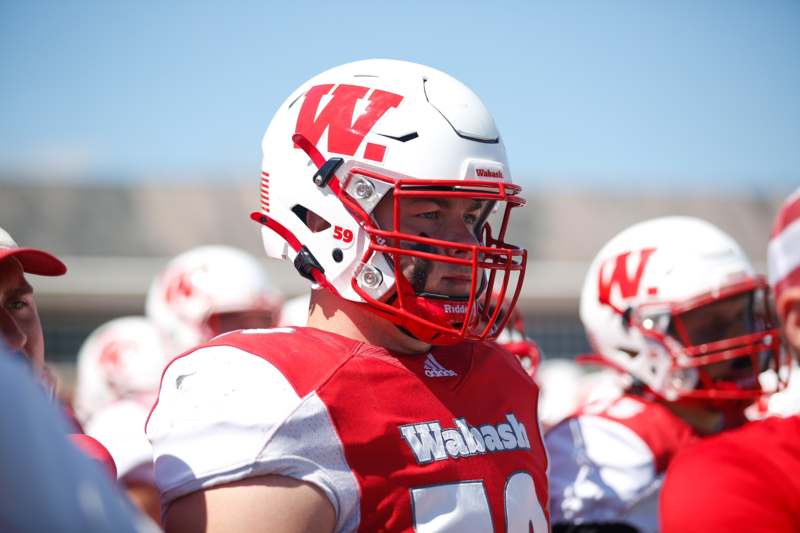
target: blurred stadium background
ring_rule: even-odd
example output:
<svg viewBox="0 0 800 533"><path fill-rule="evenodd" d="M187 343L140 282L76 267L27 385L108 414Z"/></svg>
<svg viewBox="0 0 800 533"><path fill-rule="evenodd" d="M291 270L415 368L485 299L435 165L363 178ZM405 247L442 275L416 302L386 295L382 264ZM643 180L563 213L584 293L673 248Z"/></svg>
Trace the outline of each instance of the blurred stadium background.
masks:
<svg viewBox="0 0 800 533"><path fill-rule="evenodd" d="M258 228L247 216L258 204L256 180L231 179L231 184L113 185L27 185L16 182L0 183L0 209L3 227L12 228L17 241L57 252L71 269L65 278L36 278L34 284L46 335L47 357L69 385L76 353L89 331L116 316L143 313L144 298L151 279L174 254L200 244L223 243L237 246L262 257ZM581 283L594 253L614 234L633 223L654 216L679 214L703 217L730 233L741 243L762 272L764 268L765 248L773 217L783 198L779 191L767 196L718 194L629 194L617 192L571 192L533 188L527 191L528 205L520 211L511 230L513 239L527 247L531 257L519 306L526 318L528 331L540 344L546 357L571 357L589 350L577 314ZM289 265L264 259L264 264L288 298L307 290L308 285Z"/></svg>

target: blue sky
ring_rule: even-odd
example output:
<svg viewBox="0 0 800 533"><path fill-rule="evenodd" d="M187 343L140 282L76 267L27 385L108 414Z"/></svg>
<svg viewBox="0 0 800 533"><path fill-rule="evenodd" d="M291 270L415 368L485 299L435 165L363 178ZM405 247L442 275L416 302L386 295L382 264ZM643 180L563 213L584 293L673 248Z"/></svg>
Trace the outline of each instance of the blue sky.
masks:
<svg viewBox="0 0 800 533"><path fill-rule="evenodd" d="M525 185L539 187L693 188L787 192L800 182L800 1L782 1L521 1L495 2L449 1L363 2L347 1L171 2L140 0L136 2L0 1L0 176L26 170L46 179L137 180L245 179L258 174L260 137L277 105L302 81L333 65L370 57L389 57L426 63L450 73L475 89L493 113L504 138L515 177Z"/></svg>

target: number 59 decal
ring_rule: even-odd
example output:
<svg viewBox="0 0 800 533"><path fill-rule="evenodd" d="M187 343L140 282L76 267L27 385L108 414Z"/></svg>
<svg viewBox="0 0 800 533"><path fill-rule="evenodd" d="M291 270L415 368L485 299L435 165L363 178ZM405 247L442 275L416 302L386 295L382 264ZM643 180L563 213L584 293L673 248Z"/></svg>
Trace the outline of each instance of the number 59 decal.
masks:
<svg viewBox="0 0 800 533"><path fill-rule="evenodd" d="M354 239L354 234L352 230L344 228L340 226L333 226L333 237L335 240L339 240L346 244L351 244Z"/></svg>

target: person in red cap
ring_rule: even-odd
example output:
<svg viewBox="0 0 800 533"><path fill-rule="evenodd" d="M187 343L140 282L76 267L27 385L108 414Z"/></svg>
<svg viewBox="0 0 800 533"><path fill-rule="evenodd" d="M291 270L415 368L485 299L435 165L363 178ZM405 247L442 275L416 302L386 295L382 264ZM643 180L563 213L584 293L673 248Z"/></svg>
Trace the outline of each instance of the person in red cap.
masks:
<svg viewBox="0 0 800 533"><path fill-rule="evenodd" d="M33 295L33 288L24 275L31 274L47 276L62 276L68 269L62 261L50 253L34 248L20 247L5 229L0 228L0 338L10 350L28 361L34 372L41 380L48 391L52 394L54 389L54 380L45 368L43 331ZM112 477L116 480L116 465L107 450L98 442L83 434L75 433L71 436L73 441L87 456L101 464Z"/></svg>
<svg viewBox="0 0 800 533"><path fill-rule="evenodd" d="M737 429L699 441L681 451L670 464L660 496L661 533L684 533L714 531L768 531L772 533L800 531L800 454L797 449L800 438L800 415L784 417L776 416L749 423ZM775 221L768 246L768 276L774 292L777 314L781 321L784 346L796 356L800 353L800 187L786 200Z"/></svg>
<svg viewBox="0 0 800 533"><path fill-rule="evenodd" d="M13 351L27 358L38 375L44 373L44 342L42 328L33 296L33 289L26 279L25 273L46 276L61 276L68 270L63 262L51 254L35 248L20 247L4 229L0 228L0 334L8 347Z"/></svg>

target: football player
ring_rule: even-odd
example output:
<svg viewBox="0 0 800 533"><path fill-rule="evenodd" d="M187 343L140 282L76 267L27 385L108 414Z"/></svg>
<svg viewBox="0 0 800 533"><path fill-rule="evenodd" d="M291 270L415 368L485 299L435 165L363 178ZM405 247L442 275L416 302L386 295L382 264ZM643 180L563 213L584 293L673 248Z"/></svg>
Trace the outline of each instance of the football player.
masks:
<svg viewBox="0 0 800 533"><path fill-rule="evenodd" d="M61 276L68 270L62 261L50 253L34 248L20 247L6 231L0 228L0 341L17 356L23 360L38 378L37 382L42 385L51 399L55 401L56 380L45 366L45 351L43 331L33 293L33 288L24 275L31 274L47 276ZM99 463L110 473L116 472L116 466L108 452L101 444L75 431L72 436L72 440L86 455Z"/></svg>
<svg viewBox="0 0 800 533"><path fill-rule="evenodd" d="M175 355L225 332L248 328L267 328L275 325L280 315L282 297L263 267L254 257L244 251L228 246L211 245L197 247L173 258L151 283L146 300L146 315L167 337L170 355Z"/></svg>
<svg viewBox="0 0 800 533"><path fill-rule="evenodd" d="M132 501L155 521L160 520L159 494L154 481L152 451L143 430L148 415L157 395L161 375L169 359L166 340L159 329L145 317L130 316L111 320L93 331L84 342L78 354L76 386L74 400L75 411L86 432L107 447L117 466L117 475Z"/></svg>
<svg viewBox="0 0 800 533"><path fill-rule="evenodd" d="M720 531L767 531L771 533L794 532L800 530L800 417L796 415L785 418L775 417L749 423L739 429L700 441L681 450L669 467L661 496L661 526L664 533ZM787 351L800 354L800 188L785 203L775 222L768 249L768 268Z"/></svg>
<svg viewBox="0 0 800 533"><path fill-rule="evenodd" d="M744 408L762 394L757 375L768 366L779 367L780 346L770 315L766 280L755 274L747 258L734 240L706 221L685 217L665 217L639 223L621 232L602 248L591 265L582 290L579 313L597 357L630 376L623 394L585 406L549 431L545 438L551 461L551 509L555 531L609 529L658 531L658 494L667 465L678 450L697 438L744 424Z"/></svg>
<svg viewBox="0 0 800 533"><path fill-rule="evenodd" d="M308 318L310 302L310 292L308 292L287 300L283 305L281 309L281 314L277 326L305 326Z"/></svg>
<svg viewBox="0 0 800 533"><path fill-rule="evenodd" d="M536 386L514 355L487 341L498 335L517 299L527 254L504 240L512 209L524 204L519 187L511 183L505 149L491 116L473 91L443 72L422 65L392 60L367 60L335 67L302 84L279 108L264 136L260 211L251 216L260 224L267 255L291 262L313 285L308 326L245 330L224 335L175 359L165 372L158 401L147 423L168 531L342 532L347 531L548 531L546 459L536 420Z"/></svg>

